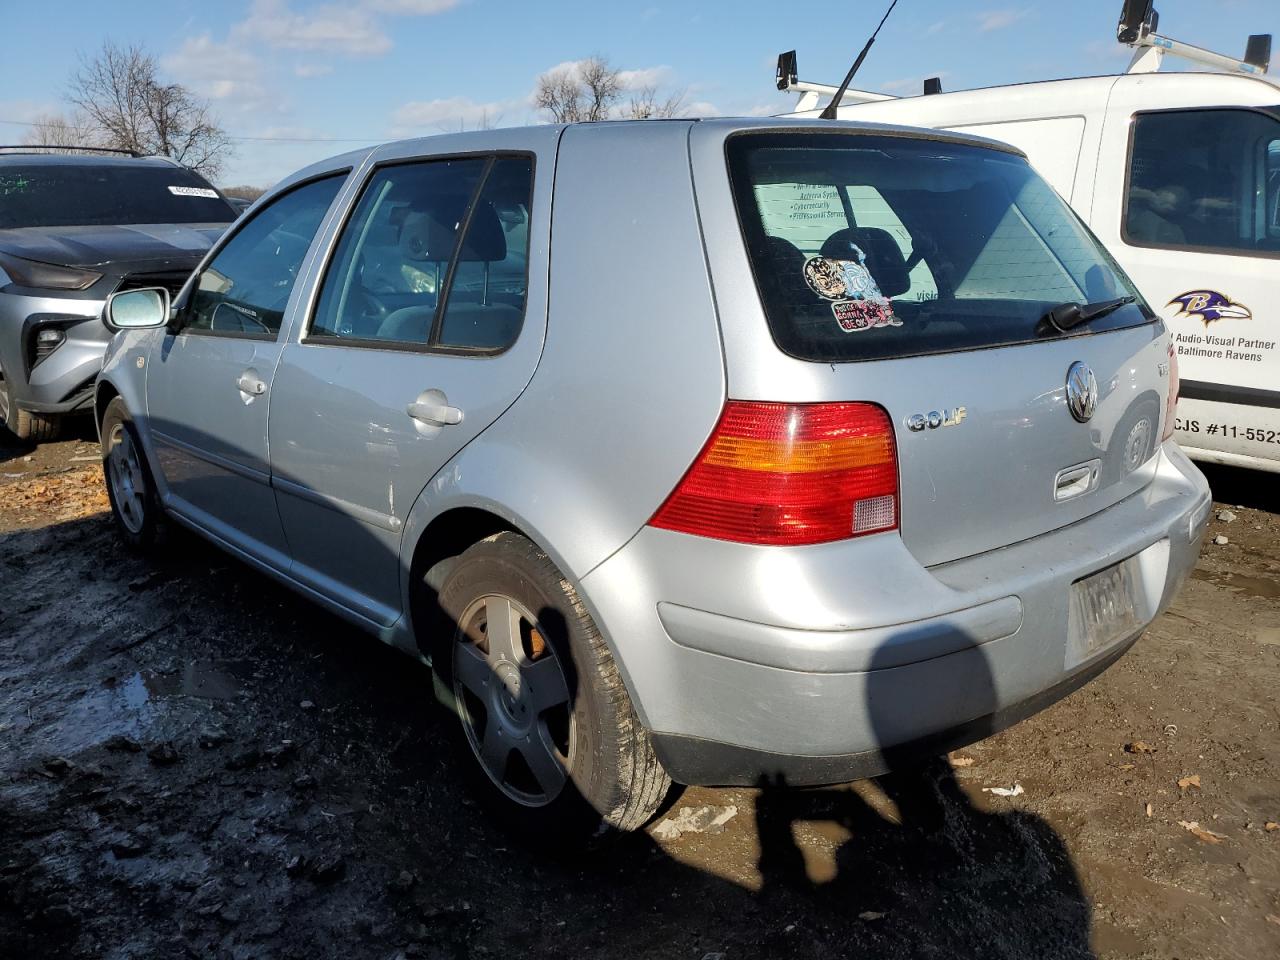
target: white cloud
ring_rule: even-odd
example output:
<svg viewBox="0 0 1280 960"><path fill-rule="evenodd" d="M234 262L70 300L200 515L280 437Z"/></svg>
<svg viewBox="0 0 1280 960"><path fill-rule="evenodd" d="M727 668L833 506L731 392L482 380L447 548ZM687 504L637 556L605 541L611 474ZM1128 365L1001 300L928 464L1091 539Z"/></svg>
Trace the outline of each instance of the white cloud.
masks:
<svg viewBox="0 0 1280 960"><path fill-rule="evenodd" d="M672 74L670 66L660 65L651 67L632 70L620 70L619 75L619 80L623 90L638 90L650 87L658 87L668 80Z"/></svg>
<svg viewBox="0 0 1280 960"><path fill-rule="evenodd" d="M180 82L225 108L237 111L259 111L280 108L280 98L270 92L263 78L262 64L254 54L240 44L215 42L207 33L186 40L178 49L162 58L162 66Z"/></svg>
<svg viewBox="0 0 1280 960"><path fill-rule="evenodd" d="M933 35L938 33L945 29L948 25L946 20L940 20L931 24L924 32L928 35Z"/></svg>
<svg viewBox="0 0 1280 960"><path fill-rule="evenodd" d="M1027 16L1029 9L1005 8L1004 9L984 11L977 15L979 32L990 32L1008 27Z"/></svg>
<svg viewBox="0 0 1280 960"><path fill-rule="evenodd" d="M392 42L381 22L383 16L427 16L442 13L456 6L461 0L361 0L325 3L302 10L293 10L289 0L253 0L248 17L232 28L232 35L247 42L260 42L276 48L325 51L348 56L376 56L391 50Z"/></svg>
<svg viewBox="0 0 1280 960"><path fill-rule="evenodd" d="M0 100L0 119L15 121L19 123L29 123L48 116L63 113L67 107L54 101L40 101L25 99L23 100ZM10 135L0 134L0 141L12 143L14 138ZM2 128L12 130L17 128L6 126Z"/></svg>
<svg viewBox="0 0 1280 960"><path fill-rule="evenodd" d="M465 96L458 96L425 101L412 101L404 104L395 110L392 117L392 136L399 137L416 136L448 130L473 129L489 126L510 125L512 113L527 110L528 104L526 100L479 102ZM523 117L519 117L516 122L523 122Z"/></svg>
<svg viewBox="0 0 1280 960"><path fill-rule="evenodd" d="M327 51L350 56L367 56L385 53L391 48L391 41L374 17L363 7L326 4L301 12L292 11L285 0L254 0L248 18L232 27L232 37L245 42L260 42L276 48Z"/></svg>
<svg viewBox="0 0 1280 960"><path fill-rule="evenodd" d="M365 0L364 6L371 10L396 15L433 15L447 11L457 6L460 0Z"/></svg>
<svg viewBox="0 0 1280 960"><path fill-rule="evenodd" d="M329 64L305 64L299 64L294 67L294 75L301 78L310 78L327 75L333 72L333 67Z"/></svg>
<svg viewBox="0 0 1280 960"><path fill-rule="evenodd" d="M669 66L660 65L628 70L619 70L618 76L621 87L624 91L636 91L651 87L659 87L671 77L673 72ZM543 71L542 76L558 74L567 72L580 77L580 72L587 59L563 61Z"/></svg>
<svg viewBox="0 0 1280 960"><path fill-rule="evenodd" d="M683 105L677 112L677 116L686 118L722 116L722 112L712 103L708 101L696 101Z"/></svg>

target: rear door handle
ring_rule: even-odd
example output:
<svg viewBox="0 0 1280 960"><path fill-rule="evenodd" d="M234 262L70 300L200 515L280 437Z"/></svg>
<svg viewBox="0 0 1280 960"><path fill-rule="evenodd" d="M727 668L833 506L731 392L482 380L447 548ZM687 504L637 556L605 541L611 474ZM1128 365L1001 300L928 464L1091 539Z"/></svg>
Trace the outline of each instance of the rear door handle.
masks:
<svg viewBox="0 0 1280 960"><path fill-rule="evenodd" d="M413 419L432 426L455 425L461 423L463 419L463 411L456 407L443 403L428 402L419 400L409 404L406 408L407 414Z"/></svg>
<svg viewBox="0 0 1280 960"><path fill-rule="evenodd" d="M265 382L254 373L247 371L240 375L237 381L237 385L240 391L251 396L260 396L265 394L267 388Z"/></svg>

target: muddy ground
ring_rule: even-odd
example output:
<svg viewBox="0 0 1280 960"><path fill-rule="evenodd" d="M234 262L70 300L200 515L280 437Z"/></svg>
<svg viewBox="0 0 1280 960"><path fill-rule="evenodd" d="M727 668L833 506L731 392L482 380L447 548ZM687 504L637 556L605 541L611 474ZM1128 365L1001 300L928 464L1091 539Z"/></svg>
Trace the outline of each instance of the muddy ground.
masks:
<svg viewBox="0 0 1280 960"><path fill-rule="evenodd" d="M1221 508L1236 516L1210 525L1230 543L1209 544L1178 602L1133 650L1100 679L1030 721L914 772L830 790L691 790L673 799L667 818L690 806L737 807L722 832L620 837L576 858L534 849L486 816L463 785L451 721L431 704L428 672L196 540L184 537L163 564L137 559L116 546L88 434L34 452L0 448L0 957L368 957L747 958L751 957L1266 958L1280 956L1280 491L1276 478L1218 469L1210 475ZM1015 798L984 791L1021 784Z"/></svg>

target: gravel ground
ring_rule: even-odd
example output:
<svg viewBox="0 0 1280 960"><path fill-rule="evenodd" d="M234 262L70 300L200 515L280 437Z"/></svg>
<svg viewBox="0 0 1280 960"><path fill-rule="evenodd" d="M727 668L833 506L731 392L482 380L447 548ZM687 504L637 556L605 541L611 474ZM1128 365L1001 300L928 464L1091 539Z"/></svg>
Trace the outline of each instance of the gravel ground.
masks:
<svg viewBox="0 0 1280 960"><path fill-rule="evenodd" d="M163 562L139 560L118 548L106 513L91 434L34 451L0 451L0 957L662 957L747 957L1268 958L1280 955L1280 492L1276 478L1218 469L1209 474L1226 519L1214 519L1201 563L1172 610L1106 675L1028 722L913 772L826 790L690 790L675 796L654 829L571 855L507 833L468 798L451 721L432 704L428 672L198 541L181 536ZM1022 787L1012 798L986 791Z"/></svg>

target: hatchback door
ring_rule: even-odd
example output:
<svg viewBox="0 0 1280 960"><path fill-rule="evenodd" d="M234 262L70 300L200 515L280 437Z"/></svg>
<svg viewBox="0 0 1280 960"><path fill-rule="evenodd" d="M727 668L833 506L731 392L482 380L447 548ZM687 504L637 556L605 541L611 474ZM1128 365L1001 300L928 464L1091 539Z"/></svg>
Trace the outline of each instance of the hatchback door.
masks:
<svg viewBox="0 0 1280 960"><path fill-rule="evenodd" d="M739 134L726 140L732 191L754 280L776 348L823 371L767 382L757 375L749 399L872 401L886 408L895 426L899 472L899 527L907 547L928 566L1026 539L1091 515L1142 488L1153 477L1168 387L1167 337L1127 279L1065 204L1018 155L962 140L930 139L842 125L817 133L810 129ZM1043 318L1064 302L1101 308L1093 320L1062 332Z"/></svg>
<svg viewBox="0 0 1280 960"><path fill-rule="evenodd" d="M170 499L167 505L216 535L281 568L288 568L287 550L270 484L267 443L267 415L271 378L280 353L281 321L306 251L346 176L336 175L308 182L279 196L244 221L189 284L174 325L149 356L146 381L149 424Z"/></svg>
<svg viewBox="0 0 1280 960"><path fill-rule="evenodd" d="M494 151L461 157L404 159L375 166L336 242L300 341L286 346L275 379L270 424L273 481L297 579L373 622L388 625L400 615L400 542L405 521L420 492L439 470L513 402L534 374L545 330L549 204L556 131L535 138L538 166L535 186L535 152L500 152L506 135L494 134Z"/></svg>

